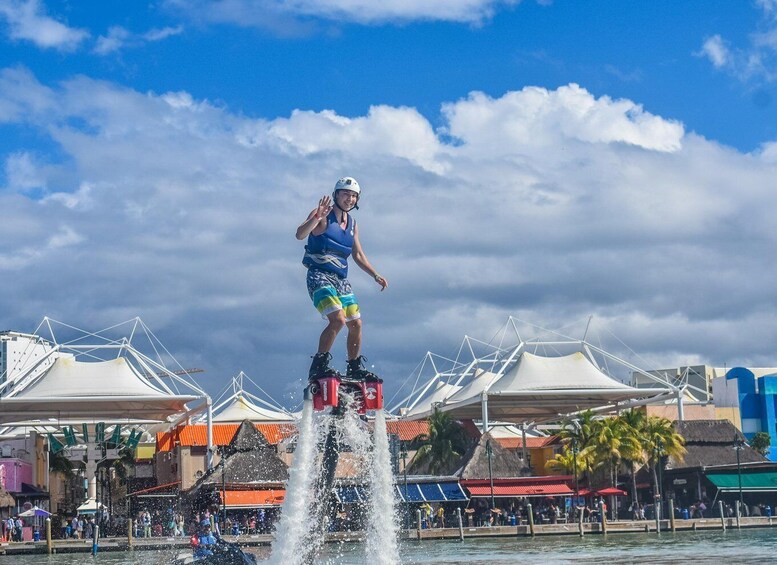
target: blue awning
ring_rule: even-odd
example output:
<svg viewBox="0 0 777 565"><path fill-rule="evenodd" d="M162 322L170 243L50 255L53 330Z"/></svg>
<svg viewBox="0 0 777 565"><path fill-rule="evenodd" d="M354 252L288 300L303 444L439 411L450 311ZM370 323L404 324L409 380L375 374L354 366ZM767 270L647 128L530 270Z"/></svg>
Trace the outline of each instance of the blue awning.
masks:
<svg viewBox="0 0 777 565"><path fill-rule="evenodd" d="M345 486L340 486L335 489L335 494L338 502L341 503L348 504L364 502L367 498L361 487L350 485Z"/></svg>
<svg viewBox="0 0 777 565"><path fill-rule="evenodd" d="M417 483L405 485L400 482L395 487L400 500L404 502L433 502L464 501L468 500L466 495L458 483L454 482L440 483L435 482L427 483Z"/></svg>

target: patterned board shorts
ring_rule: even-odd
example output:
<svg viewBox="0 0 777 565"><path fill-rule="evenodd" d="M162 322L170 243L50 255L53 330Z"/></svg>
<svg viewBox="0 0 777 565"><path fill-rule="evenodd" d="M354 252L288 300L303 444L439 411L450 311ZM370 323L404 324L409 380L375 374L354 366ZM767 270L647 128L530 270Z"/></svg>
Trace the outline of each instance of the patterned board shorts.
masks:
<svg viewBox="0 0 777 565"><path fill-rule="evenodd" d="M307 289L315 307L323 317L340 310L344 310L346 321L351 321L360 318L359 305L348 280L335 274L317 269L309 269L307 275Z"/></svg>

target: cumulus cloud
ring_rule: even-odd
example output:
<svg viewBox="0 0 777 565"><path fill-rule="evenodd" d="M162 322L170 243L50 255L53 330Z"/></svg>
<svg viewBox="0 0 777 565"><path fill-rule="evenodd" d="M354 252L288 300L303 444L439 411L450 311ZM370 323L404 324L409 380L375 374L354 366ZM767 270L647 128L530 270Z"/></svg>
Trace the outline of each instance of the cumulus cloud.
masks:
<svg viewBox="0 0 777 565"><path fill-rule="evenodd" d="M150 30L144 33L134 33L121 26L112 26L108 31L106 35L102 35L98 37L94 48L94 52L99 55L107 55L124 49L141 47L147 43L160 41L172 36L178 35L183 32L183 26L156 28Z"/></svg>
<svg viewBox="0 0 777 565"><path fill-rule="evenodd" d="M707 56L716 68L721 68L730 62L731 56L728 49L724 43L720 35L714 35L705 41L702 47L702 53Z"/></svg>
<svg viewBox="0 0 777 565"><path fill-rule="evenodd" d="M51 48L63 51L71 51L77 48L90 34L84 29L73 28L47 15L45 9L38 0L8 0L0 4L0 14L6 21L11 39L30 41L42 48Z"/></svg>
<svg viewBox="0 0 777 565"><path fill-rule="evenodd" d="M371 0L298 0L280 3L267 0L222 0L214 2L209 0L167 0L166 4L169 9L196 19L210 22L235 24L243 26L254 26L282 33L293 24L296 18L310 18L341 22L352 22L364 24L377 24L421 20L477 23L492 17L496 10L517 4L521 0L386 0L379 2Z"/></svg>
<svg viewBox="0 0 777 565"><path fill-rule="evenodd" d="M700 50L696 55L708 59L716 69L727 72L743 82L762 81L771 82L777 79L777 17L776 3L772 0L757 0L756 5L762 10L762 20L758 31L750 32L748 45L740 46L732 45L720 35L716 34L705 39Z"/></svg>
<svg viewBox="0 0 777 565"><path fill-rule="evenodd" d="M2 269L13 271L0 298L5 327L29 331L44 314L83 327L106 327L118 322L117 313L141 316L184 364L206 368L209 390L219 389L227 377L245 369L280 399L299 391L322 326L308 299L295 228L341 175L355 175L364 189L357 217L366 254L392 285L384 293L354 266L351 278L365 315L365 354L387 378L389 394L428 350L449 354L464 334L488 339L510 313L553 327L594 313L609 322L617 334L658 366L699 359L715 364L761 362L770 355L774 340L773 267L767 260L776 244L769 214L774 205L775 151L771 145L747 155L686 132L678 121L650 113L635 101L595 96L575 83L553 90L529 88L495 97L476 92L442 106L437 128L412 107L375 106L364 116L344 117L333 111L297 110L288 116L254 119L182 92L145 93L85 77L44 85L26 69L0 71L0 120L50 138L56 154L33 153L23 146L4 156L5 178L0 186ZM342 367L344 347L339 342L333 354Z"/></svg>

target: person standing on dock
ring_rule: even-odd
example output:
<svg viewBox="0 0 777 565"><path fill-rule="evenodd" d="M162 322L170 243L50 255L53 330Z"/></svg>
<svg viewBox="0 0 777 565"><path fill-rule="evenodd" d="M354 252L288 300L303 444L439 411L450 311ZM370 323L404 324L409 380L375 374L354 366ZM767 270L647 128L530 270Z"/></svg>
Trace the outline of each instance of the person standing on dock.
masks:
<svg viewBox="0 0 777 565"><path fill-rule="evenodd" d="M330 365L332 357L330 351L338 334L344 326L348 328L346 377L361 380L378 380L365 366L366 359L361 355L361 316L358 303L347 278L349 257L381 287L381 291L387 289L388 283L370 263L360 244L358 226L350 212L358 207L361 191L359 183L353 177L343 177L337 181L331 199L328 195L321 198L317 207L310 212L307 218L297 229L295 237L299 240L307 239L303 264L307 269L307 289L315 307L329 322L319 337L318 351L314 356L309 372L309 380L313 381L326 377L341 377Z"/></svg>

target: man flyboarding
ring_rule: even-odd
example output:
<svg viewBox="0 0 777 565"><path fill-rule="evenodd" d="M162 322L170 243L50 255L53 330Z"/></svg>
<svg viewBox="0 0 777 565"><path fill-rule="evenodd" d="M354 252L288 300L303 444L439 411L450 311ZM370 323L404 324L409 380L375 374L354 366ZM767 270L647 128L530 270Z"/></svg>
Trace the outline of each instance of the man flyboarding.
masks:
<svg viewBox="0 0 777 565"><path fill-rule="evenodd" d="M380 380L364 367L366 359L361 355L361 317L358 303L348 280L348 257L352 256L355 263L375 280L383 292L389 284L371 265L360 244L358 226L350 212L358 207L361 190L357 181L350 177L343 177L337 181L331 198L327 196L322 197L317 206L297 229L295 237L299 240L307 239L303 263L307 268L307 290L316 308L329 322L321 334L317 352L314 356L309 373L310 382L327 377L340 377L339 373L329 365L332 358L330 351L339 332L345 325L348 329L347 346L347 365L346 378L357 380Z"/></svg>

